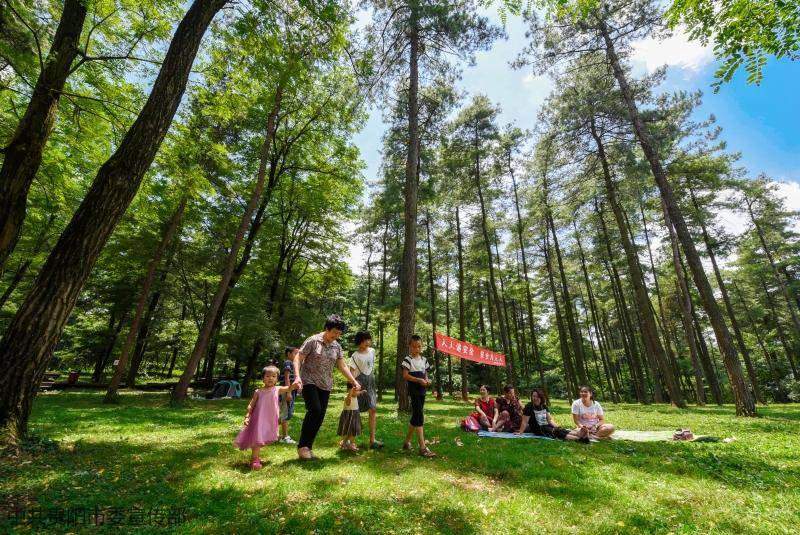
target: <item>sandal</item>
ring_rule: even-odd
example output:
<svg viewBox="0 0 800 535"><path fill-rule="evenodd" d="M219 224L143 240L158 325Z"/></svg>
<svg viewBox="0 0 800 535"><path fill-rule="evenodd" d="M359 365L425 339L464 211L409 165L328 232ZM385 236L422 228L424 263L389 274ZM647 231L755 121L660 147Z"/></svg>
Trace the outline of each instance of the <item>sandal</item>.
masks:
<svg viewBox="0 0 800 535"><path fill-rule="evenodd" d="M411 444L410 442L404 442L402 447L402 451L403 450L407 451L412 449Z"/></svg>
<svg viewBox="0 0 800 535"><path fill-rule="evenodd" d="M426 458L432 458L436 457L436 454L426 447L427 448L422 449L419 451L419 455Z"/></svg>
<svg viewBox="0 0 800 535"><path fill-rule="evenodd" d="M370 449L379 449L383 447L383 442L379 441L376 440L370 444Z"/></svg>
<svg viewBox="0 0 800 535"><path fill-rule="evenodd" d="M251 471L252 470L258 470L262 469L262 465L260 459L256 460L252 460L250 464Z"/></svg>
<svg viewBox="0 0 800 535"><path fill-rule="evenodd" d="M299 459L303 461L311 460L313 457L313 455L310 450L306 447L302 447L297 449Z"/></svg>

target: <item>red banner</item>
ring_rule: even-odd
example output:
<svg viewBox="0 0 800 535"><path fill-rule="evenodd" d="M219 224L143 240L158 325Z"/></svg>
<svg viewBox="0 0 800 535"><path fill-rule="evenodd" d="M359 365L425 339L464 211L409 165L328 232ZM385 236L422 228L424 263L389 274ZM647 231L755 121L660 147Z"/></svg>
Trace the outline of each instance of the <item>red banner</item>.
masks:
<svg viewBox="0 0 800 535"><path fill-rule="evenodd" d="M439 351L463 359L485 364L504 367L506 363L504 355L442 334L437 332L435 334L435 348Z"/></svg>

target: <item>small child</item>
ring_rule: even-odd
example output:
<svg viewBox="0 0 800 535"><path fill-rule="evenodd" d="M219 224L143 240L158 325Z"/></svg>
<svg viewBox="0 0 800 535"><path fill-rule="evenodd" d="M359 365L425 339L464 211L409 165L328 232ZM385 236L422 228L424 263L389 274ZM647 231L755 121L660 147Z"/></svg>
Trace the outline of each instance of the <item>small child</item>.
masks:
<svg viewBox="0 0 800 535"><path fill-rule="evenodd" d="M297 385L275 387L278 381L279 369L271 364L263 369L263 376L264 388L256 390L251 401L248 406L243 428L234 441L234 445L241 450L252 449L250 468L254 470L262 469L261 460L259 454L262 446L276 442L278 438L279 414L279 395L288 393L298 388Z"/></svg>
<svg viewBox="0 0 800 535"><path fill-rule="evenodd" d="M409 347L410 355L405 357L401 365L403 370L403 379L407 381L408 391L411 403L412 415L403 446L403 450L410 450L412 437L416 433L419 449L419 454L424 457L436 457L434 453L426 445L423 428L424 420L423 409L427 387L431 382L428 377L429 365L426 358L421 355L422 342L419 335L413 334L411 338Z"/></svg>
<svg viewBox="0 0 800 535"><path fill-rule="evenodd" d="M348 382L348 392L345 398L342 412L340 416L337 433L342 437L340 444L341 449L354 452L359 451L355 438L361 434L361 425L358 396L362 393L353 385Z"/></svg>

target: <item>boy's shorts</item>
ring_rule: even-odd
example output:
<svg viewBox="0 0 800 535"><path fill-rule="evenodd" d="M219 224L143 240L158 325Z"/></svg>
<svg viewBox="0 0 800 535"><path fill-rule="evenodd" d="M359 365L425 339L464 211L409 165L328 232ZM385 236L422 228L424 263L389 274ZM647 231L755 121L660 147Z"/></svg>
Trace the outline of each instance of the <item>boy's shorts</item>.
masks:
<svg viewBox="0 0 800 535"><path fill-rule="evenodd" d="M295 390L289 395L280 395L280 408L279 417L280 421L288 421L292 418L294 411L294 405L297 391Z"/></svg>

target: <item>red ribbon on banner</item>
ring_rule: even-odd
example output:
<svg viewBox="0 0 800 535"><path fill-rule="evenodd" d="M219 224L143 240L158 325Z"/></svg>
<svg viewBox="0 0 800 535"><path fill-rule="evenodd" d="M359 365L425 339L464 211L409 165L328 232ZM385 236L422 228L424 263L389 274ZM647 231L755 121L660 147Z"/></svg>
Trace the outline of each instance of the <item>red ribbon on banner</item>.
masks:
<svg viewBox="0 0 800 535"><path fill-rule="evenodd" d="M505 355L447 336L436 331L435 336L435 348L439 351L463 359L485 364L504 367L506 364Z"/></svg>

